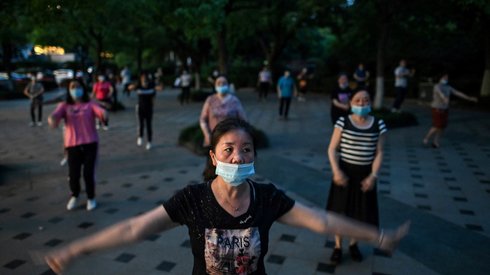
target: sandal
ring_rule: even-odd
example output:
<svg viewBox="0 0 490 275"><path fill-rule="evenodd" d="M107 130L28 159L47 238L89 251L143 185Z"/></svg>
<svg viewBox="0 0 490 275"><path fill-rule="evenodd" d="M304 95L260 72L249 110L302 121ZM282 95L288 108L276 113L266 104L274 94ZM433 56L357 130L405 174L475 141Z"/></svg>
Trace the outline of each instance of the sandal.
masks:
<svg viewBox="0 0 490 275"><path fill-rule="evenodd" d="M333 252L330 258L330 262L334 265L339 265L342 260L342 249L340 248L334 248Z"/></svg>
<svg viewBox="0 0 490 275"><path fill-rule="evenodd" d="M357 245L358 244L352 244L354 245L350 245L349 248L350 255L352 260L356 262L361 262L363 259L363 257Z"/></svg>

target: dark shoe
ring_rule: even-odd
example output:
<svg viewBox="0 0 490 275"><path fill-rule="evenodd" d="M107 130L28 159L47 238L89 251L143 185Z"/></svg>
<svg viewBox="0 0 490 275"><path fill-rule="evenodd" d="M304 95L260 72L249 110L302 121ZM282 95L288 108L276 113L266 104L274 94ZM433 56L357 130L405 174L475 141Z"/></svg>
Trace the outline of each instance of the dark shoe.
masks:
<svg viewBox="0 0 490 275"><path fill-rule="evenodd" d="M358 244L354 244L350 246L349 245L349 249L350 255L352 260L356 262L361 262L363 259L363 257L357 245Z"/></svg>
<svg viewBox="0 0 490 275"><path fill-rule="evenodd" d="M337 265L341 263L342 259L342 252L341 248L334 248L333 252L330 258L330 262L334 265Z"/></svg>
<svg viewBox="0 0 490 275"><path fill-rule="evenodd" d="M432 143L432 148L435 148L436 149L440 147L438 144L434 143Z"/></svg>

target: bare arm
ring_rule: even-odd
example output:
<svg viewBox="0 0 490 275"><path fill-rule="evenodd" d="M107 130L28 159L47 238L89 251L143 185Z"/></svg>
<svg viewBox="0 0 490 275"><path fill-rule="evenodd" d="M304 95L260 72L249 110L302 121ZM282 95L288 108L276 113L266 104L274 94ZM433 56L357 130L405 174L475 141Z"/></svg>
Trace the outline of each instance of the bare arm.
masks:
<svg viewBox="0 0 490 275"><path fill-rule="evenodd" d="M330 143L328 149L328 156L330 163L333 175L333 179L334 183L338 185L343 186L347 185L348 181L348 178L343 172L340 168L338 160L337 151L340 145L340 143L342 131L340 128L334 127L334 131L332 135Z"/></svg>
<svg viewBox="0 0 490 275"><path fill-rule="evenodd" d="M54 117L50 115L48 118L48 125L52 128L57 128L59 123L59 121L54 118L52 118Z"/></svg>
<svg viewBox="0 0 490 275"><path fill-rule="evenodd" d="M346 104L342 103L336 99L333 99L332 101L333 105L337 107L347 111L348 109L349 111L349 104Z"/></svg>
<svg viewBox="0 0 490 275"><path fill-rule="evenodd" d="M285 224L293 226L306 228L312 231L320 234L339 235L365 241L376 247L386 251L391 252L396 248L399 242L408 232L410 224L406 222L394 231L388 232L381 231L371 225L359 222L332 212L328 212L315 208L308 207L298 202L296 202L292 209L277 220Z"/></svg>
<svg viewBox="0 0 490 275"><path fill-rule="evenodd" d="M203 146L209 146L211 142L211 130L209 126L209 102L210 101L206 100L203 106L200 117L200 127L204 136Z"/></svg>
<svg viewBox="0 0 490 275"><path fill-rule="evenodd" d="M468 96L465 94L461 92L454 89L452 90L452 94L453 94L458 97L469 101L476 102L479 100L475 97L472 97Z"/></svg>
<svg viewBox="0 0 490 275"><path fill-rule="evenodd" d="M378 176L378 173L381 167L383 159L383 155L385 138L386 138L384 134L381 134L378 140L376 151L374 160L372 164L372 167L371 174L366 177L361 183L361 189L365 192L369 190L372 190L374 186Z"/></svg>
<svg viewBox="0 0 490 275"><path fill-rule="evenodd" d="M29 85L25 85L27 86L25 87L23 92L25 96L30 97L28 98L32 98L28 91L29 91L30 84L27 84Z"/></svg>
<svg viewBox="0 0 490 275"><path fill-rule="evenodd" d="M108 98L112 97L114 90L114 89L111 84L109 90Z"/></svg>
<svg viewBox="0 0 490 275"><path fill-rule="evenodd" d="M163 205L158 207L142 215L128 219L107 228L99 232L71 243L64 247L55 250L46 255L45 259L49 266L57 273L62 272L70 262L85 253L95 252L130 244L142 239L151 234L169 229L178 226L171 220Z"/></svg>
<svg viewBox="0 0 490 275"><path fill-rule="evenodd" d="M372 165L372 170L371 175L376 176L377 176L382 164L383 158L384 146L385 140L386 138L384 134L381 134L378 141L377 146L377 148L375 158Z"/></svg>

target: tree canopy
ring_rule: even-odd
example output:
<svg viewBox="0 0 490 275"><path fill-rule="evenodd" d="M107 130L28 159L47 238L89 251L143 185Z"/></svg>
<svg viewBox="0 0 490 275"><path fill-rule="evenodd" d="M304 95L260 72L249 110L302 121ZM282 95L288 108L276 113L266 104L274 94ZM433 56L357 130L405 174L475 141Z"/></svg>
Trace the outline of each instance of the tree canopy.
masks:
<svg viewBox="0 0 490 275"><path fill-rule="evenodd" d="M250 67L247 72L255 74L264 63L269 64L277 76L281 68L295 64L307 65L312 63L317 71L316 76L324 78L333 77L341 71L352 72L358 62L363 62L377 79L378 86L392 76L392 70L400 58L406 58L410 65L417 68L418 77L431 77L443 69L461 77L474 79L481 86L480 95L490 95L490 39L488 33L490 10L490 2L483 0L452 0L448 1L359 0L352 1L336 0L317 1L313 0L292 1L252 0L129 0L125 1L111 0L102 1L90 0L25 0L21 1L5 0L0 3L2 55L2 69L9 71L16 48L28 43L62 46L82 56L82 63L91 60L98 69L105 62L112 62L119 66L130 64L137 70L152 69L167 63L171 52L184 63L189 56L193 62L191 70L204 73L212 68L219 68L222 73L231 73L238 68ZM107 52L113 53L109 60L103 55Z"/></svg>

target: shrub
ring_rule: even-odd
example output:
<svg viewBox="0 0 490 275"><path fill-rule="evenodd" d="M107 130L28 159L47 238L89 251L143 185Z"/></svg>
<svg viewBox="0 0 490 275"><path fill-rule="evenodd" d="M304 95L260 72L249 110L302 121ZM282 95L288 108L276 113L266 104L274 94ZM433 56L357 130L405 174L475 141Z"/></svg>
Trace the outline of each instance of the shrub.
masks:
<svg viewBox="0 0 490 275"><path fill-rule="evenodd" d="M375 110L371 113L375 116L383 120L388 128L391 129L401 127L413 126L418 125L418 122L416 118L412 113L406 112L399 112L393 113L389 110L386 108L380 108L382 109Z"/></svg>

